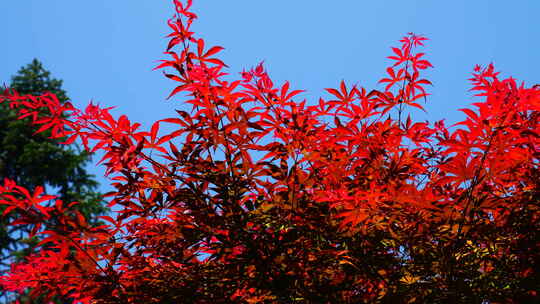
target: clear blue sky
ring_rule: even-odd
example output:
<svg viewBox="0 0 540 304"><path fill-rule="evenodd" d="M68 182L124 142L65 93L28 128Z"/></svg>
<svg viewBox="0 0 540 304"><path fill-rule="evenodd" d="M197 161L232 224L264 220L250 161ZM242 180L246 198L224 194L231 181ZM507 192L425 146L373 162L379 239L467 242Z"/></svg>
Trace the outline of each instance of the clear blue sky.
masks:
<svg viewBox="0 0 540 304"><path fill-rule="evenodd" d="M276 82L290 80L293 88L309 90L305 97L313 98L323 94L323 88L336 86L341 79L371 88L384 73L390 49L407 31L422 34L430 38L426 51L435 68L428 75L434 84L426 107L428 114L416 118L435 120L445 118L452 123L463 116L456 111L472 102L467 80L474 65L493 62L504 74L532 84L539 83L540 1L455 0L451 1L369 1L347 0L340 1L300 0L249 1L195 0L195 10L200 16L195 28L209 43L225 47L222 57L234 74L263 60ZM82 106L93 100L105 105L117 106L115 114L127 114L131 120L146 124L173 114L178 101L164 101L173 84L158 71L150 71L163 56L168 30L165 20L172 15L171 0L2 0L0 4L0 26L3 30L0 63L0 83L8 83L11 76L22 66L38 57L56 78L64 79L64 87L75 104ZM91 169L99 175L103 171Z"/></svg>

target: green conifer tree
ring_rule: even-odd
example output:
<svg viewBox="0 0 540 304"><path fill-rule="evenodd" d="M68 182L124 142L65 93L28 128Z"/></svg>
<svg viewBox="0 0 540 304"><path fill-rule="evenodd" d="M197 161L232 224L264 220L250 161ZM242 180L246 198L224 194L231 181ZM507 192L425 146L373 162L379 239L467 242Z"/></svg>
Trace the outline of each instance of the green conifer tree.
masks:
<svg viewBox="0 0 540 304"><path fill-rule="evenodd" d="M99 194L96 190L98 185L93 176L86 171L85 167L90 161L90 155L74 144L68 146L60 144L64 139L51 139L47 133L34 134L37 128L30 126L27 119L18 120L15 113L4 104L0 104L0 179L8 178L16 181L19 185L32 189L40 185L45 185L48 193L57 195L65 202L77 201L81 203L74 207L81 211L89 222L97 223L97 215L102 214L106 211ZM48 92L54 93L62 103L68 100L66 93L62 88L62 81L51 77L49 71L45 70L38 60L34 59L31 63L19 70L13 78L9 87L22 95L26 94L39 95ZM19 227L17 231L8 231L4 223L0 222L0 263L5 267L14 261L30 253L33 246L38 240L25 238L26 233L24 225Z"/></svg>

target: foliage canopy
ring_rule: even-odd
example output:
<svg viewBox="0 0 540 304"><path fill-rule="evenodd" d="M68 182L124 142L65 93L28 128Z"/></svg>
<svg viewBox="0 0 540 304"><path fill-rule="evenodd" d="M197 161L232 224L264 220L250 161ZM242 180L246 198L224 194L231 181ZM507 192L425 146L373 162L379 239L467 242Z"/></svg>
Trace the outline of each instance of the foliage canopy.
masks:
<svg viewBox="0 0 540 304"><path fill-rule="evenodd" d="M540 87L520 85L512 78L501 79L493 66L476 67L470 82L480 100L462 112L468 117L451 128L442 122L415 122L406 112L412 107L421 109L430 82L421 75L431 65L418 50L427 38L408 33L393 50L381 90L369 90L341 82L338 88L327 88L328 96L314 103L299 100L300 90L292 90L289 84L275 85L261 64L241 74L238 80L225 80L226 65L216 56L223 48L208 45L190 29L197 16L191 11L191 2L174 1L176 14L169 22L171 32L165 60L156 68L167 70L164 75L178 84L169 97L188 96L182 103L191 109L178 108L177 115L157 121L146 132L124 115L115 120L109 110L92 104L82 111L50 94L29 97L6 90L1 100L56 137L66 137L69 144L79 138L89 151L104 150L103 162L116 190L108 194L118 211L115 217L102 216L107 224L97 227L88 226L78 212L65 212L67 204L59 200L50 208L43 204L53 198L42 194L39 186L32 193L7 179L2 187L2 204L7 205L5 215L18 214L14 223L35 225L34 231L45 236L39 253L14 266L0 281L7 289L22 292L30 288L35 295L63 295L82 303L312 303L413 302L446 303L524 302L537 300L540 281L539 162L539 125ZM43 232L41 223L55 217L58 225ZM173 131L164 134L158 130L163 123L175 126Z"/></svg>

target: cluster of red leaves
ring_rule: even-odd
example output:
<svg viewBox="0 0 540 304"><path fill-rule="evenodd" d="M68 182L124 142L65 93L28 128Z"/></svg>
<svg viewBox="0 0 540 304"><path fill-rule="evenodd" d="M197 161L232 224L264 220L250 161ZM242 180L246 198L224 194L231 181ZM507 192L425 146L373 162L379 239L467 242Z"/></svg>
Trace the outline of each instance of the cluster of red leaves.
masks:
<svg viewBox="0 0 540 304"><path fill-rule="evenodd" d="M124 116L115 119L108 110L91 104L82 112L68 103L60 104L54 95L20 96L7 89L0 98L25 117L30 115L41 130L51 129L54 137L65 137L67 143L80 139L89 151L104 150L103 162L116 190L108 194L116 211L115 217L101 217L107 224L92 228L59 201L53 207L43 204L51 198L38 189L33 194L7 180L1 188L0 203L5 204L14 222L35 225L33 232L44 236L37 254L16 265L0 279L4 288L17 292L31 290L33 295L70 298L79 303L279 303L444 302L523 301L536 298L540 280L539 122L540 88L519 86L513 78L501 80L492 66L476 68L472 79L473 89L484 101L473 104L477 109L462 109L467 118L451 130L442 123L414 122L403 114L408 107L419 108L428 95L425 88L431 83L420 75L432 65L417 50L427 38L408 34L394 50L383 90L369 90L341 82L339 88L326 90L332 96L313 105L297 100L300 90L291 90L289 82L276 87L262 65L241 73L240 80L224 81L226 64L214 56L223 48L209 47L189 29L197 16L190 11L191 3L174 0L176 14L169 22L171 32L165 60L156 68L169 70L164 75L178 84L169 97L182 93L191 111L177 110L178 115L155 122L147 132ZM40 231L41 222L54 219L56 230ZM168 135L158 130L163 123L175 126Z"/></svg>

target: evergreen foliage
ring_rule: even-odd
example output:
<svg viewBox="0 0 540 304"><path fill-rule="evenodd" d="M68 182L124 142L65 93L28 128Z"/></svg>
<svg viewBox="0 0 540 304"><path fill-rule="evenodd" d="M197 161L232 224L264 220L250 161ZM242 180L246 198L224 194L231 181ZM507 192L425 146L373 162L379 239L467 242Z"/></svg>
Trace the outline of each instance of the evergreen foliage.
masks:
<svg viewBox="0 0 540 304"><path fill-rule="evenodd" d="M97 189L98 185L93 176L86 171L85 167L90 161L90 154L74 144L70 145L61 145L63 139L50 138L51 132L44 132L36 134L37 128L30 123L30 118L18 119L15 111L6 104L0 104L0 180L8 178L27 188L32 189L40 185L45 185L48 192L56 194L65 202L82 202L75 207L90 221L94 223L97 216L105 211ZM55 94L62 103L68 100L67 94L62 88L62 80L51 77L51 73L45 69L40 61L34 59L31 63L21 68L12 78L10 88L22 95L28 94L39 95L49 92ZM4 217L0 223L0 261L5 266L9 265L13 257L17 259L28 254L33 246L37 241L36 237L31 240L26 238L28 228L23 225L7 228ZM6 208L2 206L0 211Z"/></svg>

